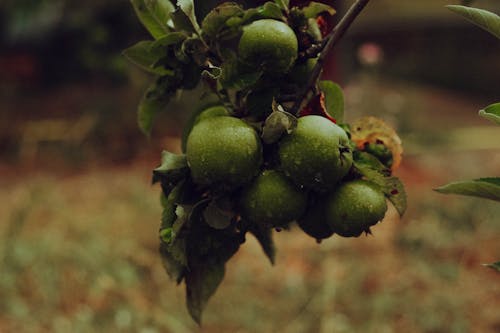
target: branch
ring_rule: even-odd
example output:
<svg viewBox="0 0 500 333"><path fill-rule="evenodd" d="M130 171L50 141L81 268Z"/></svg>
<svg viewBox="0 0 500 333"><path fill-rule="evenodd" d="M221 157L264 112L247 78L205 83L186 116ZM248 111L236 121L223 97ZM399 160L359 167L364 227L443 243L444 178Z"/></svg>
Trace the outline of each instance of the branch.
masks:
<svg viewBox="0 0 500 333"><path fill-rule="evenodd" d="M308 92L313 89L320 75L326 58L336 44L343 36L357 16L358 16L370 0L356 0L339 22L332 30L322 44L323 48L313 69L312 73L303 89L299 93L295 102L290 111L293 114L297 114L303 101L307 96Z"/></svg>

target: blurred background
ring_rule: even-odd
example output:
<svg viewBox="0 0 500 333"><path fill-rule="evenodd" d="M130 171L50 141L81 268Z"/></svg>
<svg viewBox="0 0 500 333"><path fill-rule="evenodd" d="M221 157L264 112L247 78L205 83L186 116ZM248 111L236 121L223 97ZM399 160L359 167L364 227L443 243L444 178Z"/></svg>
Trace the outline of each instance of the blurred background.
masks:
<svg viewBox="0 0 500 333"><path fill-rule="evenodd" d="M390 209L384 222L373 228L374 235L355 239L331 238L319 244L295 229L275 235L278 250L277 263L272 268L251 236L227 266L226 278L206 310L203 329L196 328L185 308L183 286L177 286L165 275L157 253L160 213L159 188L150 186L150 172L158 163L161 150L179 151L179 133L198 92L187 92L170 104L170 112L159 119L150 142L137 130L135 109L150 78L121 57L121 51L140 40L149 38L128 1L10 0L0 2L0 332L357 332L500 332L500 275L482 265L500 259L500 204L472 198L439 195L431 189L450 181L500 175L500 129L476 115L479 109L500 99L500 41L443 8L454 1L429 0L413 1L381 0L371 2L338 46L324 73L345 88L347 121L366 114L380 117L394 126L402 137L405 150L403 164L396 173L407 185L409 208L402 220ZM499 1L482 0L473 5L499 13ZM351 1L330 1L342 14Z"/></svg>

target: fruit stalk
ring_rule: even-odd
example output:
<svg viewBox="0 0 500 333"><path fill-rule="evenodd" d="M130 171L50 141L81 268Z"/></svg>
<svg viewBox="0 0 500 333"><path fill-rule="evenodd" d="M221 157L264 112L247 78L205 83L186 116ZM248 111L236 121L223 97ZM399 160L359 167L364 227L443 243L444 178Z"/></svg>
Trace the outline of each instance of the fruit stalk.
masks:
<svg viewBox="0 0 500 333"><path fill-rule="evenodd" d="M341 39L352 23L365 7L370 0L356 0L339 22L332 30L323 42L320 54L307 83L297 96L297 98L290 111L291 114L296 114L300 111L300 107L304 101L307 102L306 98L308 93L313 89L320 75L326 58L338 41Z"/></svg>

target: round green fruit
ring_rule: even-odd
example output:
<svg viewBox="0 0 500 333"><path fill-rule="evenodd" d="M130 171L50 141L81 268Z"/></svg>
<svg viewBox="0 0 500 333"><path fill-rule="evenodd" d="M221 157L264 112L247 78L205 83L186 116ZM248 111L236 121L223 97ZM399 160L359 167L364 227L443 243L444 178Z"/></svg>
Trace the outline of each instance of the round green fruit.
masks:
<svg viewBox="0 0 500 333"><path fill-rule="evenodd" d="M262 162L262 148L260 139L254 129L239 118L224 116L218 116L205 119L194 126L188 138L186 150L187 161L191 171L192 178L195 183L203 185L218 184L233 187L241 185L251 180L258 171Z"/></svg>
<svg viewBox="0 0 500 333"><path fill-rule="evenodd" d="M334 234L334 233L328 224L326 220L326 203L324 198L320 198L315 204L308 208L304 216L298 220L298 225L305 233L319 241L323 239L328 238Z"/></svg>
<svg viewBox="0 0 500 333"><path fill-rule="evenodd" d="M297 126L291 133L279 141L279 158L282 171L289 177L295 181L297 185L319 191L325 191L333 189L338 182L347 174L352 165L352 153L349 147L349 140L344 130L326 118L314 115L310 115L299 118Z"/></svg>
<svg viewBox="0 0 500 333"><path fill-rule="evenodd" d="M315 66L317 62L317 58L309 58L304 62L295 64L288 74L287 77L290 81L291 82L298 85L299 84L304 84L304 80L309 77L312 73Z"/></svg>
<svg viewBox="0 0 500 333"><path fill-rule="evenodd" d="M357 237L363 232L369 232L369 228L383 219L387 210L387 204L384 194L373 184L364 180L354 180L340 185L335 191L331 193L327 199L326 213L327 221L333 231L338 234L345 237Z"/></svg>
<svg viewBox="0 0 500 333"><path fill-rule="evenodd" d="M243 32L238 47L238 53L243 62L249 65L258 67L269 73L282 74L287 72L292 66L297 58L298 50L298 43L297 38L294 32L288 25L281 21L270 19L262 19L253 22L243 28Z"/></svg>
<svg viewBox="0 0 500 333"><path fill-rule="evenodd" d="M307 201L307 195L301 191L286 177L278 171L274 170L265 170L246 188L242 192L240 200L241 216L250 221L268 226L277 227L283 226L292 221L301 217L305 210Z"/></svg>

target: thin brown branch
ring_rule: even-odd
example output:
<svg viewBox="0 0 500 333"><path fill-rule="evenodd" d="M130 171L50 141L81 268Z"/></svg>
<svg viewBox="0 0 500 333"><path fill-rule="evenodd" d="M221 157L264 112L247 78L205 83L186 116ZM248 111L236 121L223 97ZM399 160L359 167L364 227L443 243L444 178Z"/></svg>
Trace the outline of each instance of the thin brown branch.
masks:
<svg viewBox="0 0 500 333"><path fill-rule="evenodd" d="M313 90L320 75L326 58L337 43L344 35L345 33L356 18L361 12L370 0L356 0L346 13L326 38L323 44L323 48L319 56L316 64L305 86L299 93L295 102L290 111L293 114L297 114L300 107L310 91Z"/></svg>

